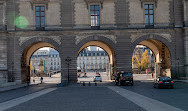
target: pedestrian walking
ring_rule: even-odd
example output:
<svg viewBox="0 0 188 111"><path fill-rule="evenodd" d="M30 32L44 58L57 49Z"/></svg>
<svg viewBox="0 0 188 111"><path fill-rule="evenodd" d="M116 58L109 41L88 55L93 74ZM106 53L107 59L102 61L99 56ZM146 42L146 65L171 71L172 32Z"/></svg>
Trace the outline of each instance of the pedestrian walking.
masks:
<svg viewBox="0 0 188 111"><path fill-rule="evenodd" d="M41 83L41 85L43 81L43 77L40 78Z"/></svg>
<svg viewBox="0 0 188 111"><path fill-rule="evenodd" d="M28 75L26 81L27 82L27 86L29 86L30 81L30 77Z"/></svg>

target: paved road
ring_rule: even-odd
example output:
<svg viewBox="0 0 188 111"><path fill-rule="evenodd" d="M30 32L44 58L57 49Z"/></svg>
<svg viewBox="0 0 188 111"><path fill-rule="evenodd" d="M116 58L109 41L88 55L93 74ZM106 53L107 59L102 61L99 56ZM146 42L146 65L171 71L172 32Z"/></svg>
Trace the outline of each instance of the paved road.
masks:
<svg viewBox="0 0 188 111"><path fill-rule="evenodd" d="M23 98L33 98L27 100L20 104L9 109L6 111L20 111L24 110L33 111L86 111L113 111L117 110L128 111L146 111L142 105L138 106L139 104L131 102L131 98L135 98L134 93L130 98L127 91L119 93L108 88L105 86L114 87L118 87L113 85L115 83L99 83L97 87L92 84L92 86L80 86L80 84L72 84L67 87L59 88L46 94L45 91L43 94L44 89L47 90L51 87L53 87L56 85L37 85L27 88L21 88L14 90L9 91L0 93L0 111L1 111L1 107L4 103L5 108L9 102L15 104L15 101L23 100ZM135 82L134 86L119 86L122 88L144 96L145 97L149 97L150 99L159 101L170 105L183 110L188 111L188 84L182 83L175 83L175 89L153 89L153 81L147 80L141 80ZM139 96L134 100L139 100L141 96ZM32 96L39 92L42 92L36 95L40 96ZM22 99L15 100L20 97ZM146 110L149 111L151 110Z"/></svg>
<svg viewBox="0 0 188 111"><path fill-rule="evenodd" d="M56 90L29 101L16 106L9 109L6 111L21 111L25 110L30 111L117 111L115 110L122 111L143 111L145 110L128 100L119 95L113 91L106 87L66 87L64 88L59 88Z"/></svg>
<svg viewBox="0 0 188 111"><path fill-rule="evenodd" d="M182 83L175 83L175 85L174 89L157 89L153 88L153 81L138 81L136 82L135 82L134 86L121 86L121 88L125 88L126 89L137 93L153 99L163 102L176 107L179 108L184 109L182 110L188 111L188 84Z"/></svg>
<svg viewBox="0 0 188 111"><path fill-rule="evenodd" d="M44 85L36 85L27 87L19 88L17 89L4 92L0 92L0 103L3 102L17 98L23 96L33 93L39 91L43 90L50 87L54 86L56 85L51 84L53 85L49 84L48 85L42 84Z"/></svg>

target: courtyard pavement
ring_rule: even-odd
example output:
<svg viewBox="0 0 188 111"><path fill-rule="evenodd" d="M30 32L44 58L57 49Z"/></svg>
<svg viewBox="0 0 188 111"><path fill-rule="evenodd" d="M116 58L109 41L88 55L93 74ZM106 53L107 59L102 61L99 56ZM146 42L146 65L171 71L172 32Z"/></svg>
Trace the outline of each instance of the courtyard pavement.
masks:
<svg viewBox="0 0 188 111"><path fill-rule="evenodd" d="M175 89L157 89L153 88L153 80L150 75L135 75L135 82L134 86L117 86L112 82L107 81L97 84L97 87L93 82L90 87L87 83L86 86L81 86L83 85L78 83L76 84L71 84L66 87L58 87L54 84L43 84L35 85L28 87L19 88L17 89L4 92L0 92L0 111L26 111L24 110L31 111L117 111L115 110L122 111L188 111L188 84L183 83L179 82L175 82Z"/></svg>

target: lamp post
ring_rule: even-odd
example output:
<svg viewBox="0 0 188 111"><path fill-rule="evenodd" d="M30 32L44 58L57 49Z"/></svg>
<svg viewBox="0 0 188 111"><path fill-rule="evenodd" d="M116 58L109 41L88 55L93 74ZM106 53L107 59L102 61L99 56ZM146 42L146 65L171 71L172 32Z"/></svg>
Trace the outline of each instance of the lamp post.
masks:
<svg viewBox="0 0 188 111"><path fill-rule="evenodd" d="M65 61L68 66L68 83L69 81L69 67L71 60L71 59L68 55L66 59L65 60Z"/></svg>
<svg viewBox="0 0 188 111"><path fill-rule="evenodd" d="M11 74L9 76L9 82L14 82L13 74L14 68L14 62L12 62L11 65Z"/></svg>
<svg viewBox="0 0 188 111"><path fill-rule="evenodd" d="M83 60L83 72L85 72L85 62Z"/></svg>

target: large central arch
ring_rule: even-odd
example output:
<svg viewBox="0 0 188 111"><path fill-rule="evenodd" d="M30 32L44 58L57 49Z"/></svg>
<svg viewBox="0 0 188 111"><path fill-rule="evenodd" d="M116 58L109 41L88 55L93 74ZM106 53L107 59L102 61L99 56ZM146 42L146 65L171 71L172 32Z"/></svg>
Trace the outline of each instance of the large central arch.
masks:
<svg viewBox="0 0 188 111"><path fill-rule="evenodd" d="M114 63L116 63L114 50L113 50L111 46L104 42L97 40L93 40L95 41L90 41L86 43L82 46L81 47L78 51L77 54L78 56L80 52L84 49L89 46L96 46L102 48L105 52L106 50L106 54L107 53L109 57L109 61L110 75L110 79L112 79L112 73L113 75L116 70L116 64Z"/></svg>

